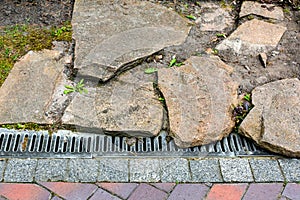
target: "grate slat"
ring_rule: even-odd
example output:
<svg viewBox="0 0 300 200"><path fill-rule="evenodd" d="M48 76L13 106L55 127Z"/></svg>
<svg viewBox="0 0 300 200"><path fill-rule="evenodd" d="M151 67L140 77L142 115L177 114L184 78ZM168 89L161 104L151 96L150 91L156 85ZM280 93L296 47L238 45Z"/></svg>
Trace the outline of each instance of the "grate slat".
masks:
<svg viewBox="0 0 300 200"><path fill-rule="evenodd" d="M59 131L51 135L44 131L22 131L2 129L0 127L0 155L4 157L14 156L15 157L35 157L39 158L58 157L70 158L77 157L95 157L102 156L106 157L117 156L127 156L131 157L142 156L171 157L193 157L216 156L250 156L255 155L266 156L275 155L258 148L254 143L243 137L237 134L233 133L222 140L215 143L189 148L179 148L174 142L174 140L168 141L166 132L162 132L159 136L152 138L139 138L136 142L131 145L127 144L128 138L119 136L98 135L89 133L79 133L68 131Z"/></svg>

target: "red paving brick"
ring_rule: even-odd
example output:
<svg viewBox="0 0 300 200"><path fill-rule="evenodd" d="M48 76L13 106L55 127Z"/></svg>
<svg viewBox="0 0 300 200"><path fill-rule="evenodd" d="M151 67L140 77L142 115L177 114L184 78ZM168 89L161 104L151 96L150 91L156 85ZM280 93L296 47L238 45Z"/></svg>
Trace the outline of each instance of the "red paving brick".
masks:
<svg viewBox="0 0 300 200"><path fill-rule="evenodd" d="M168 193L174 188L176 184L174 183L155 183L151 185L156 186L154 187L158 188Z"/></svg>
<svg viewBox="0 0 300 200"><path fill-rule="evenodd" d="M2 196L10 200L48 200L51 196L50 192L49 192L45 189L37 185L33 184L26 184L4 183L0 183L0 196Z"/></svg>
<svg viewBox="0 0 300 200"><path fill-rule="evenodd" d="M150 185L142 183L137 188L131 195L128 200L165 200L167 197L167 193L164 192Z"/></svg>
<svg viewBox="0 0 300 200"><path fill-rule="evenodd" d="M168 200L196 200L203 199L207 193L209 189L210 188L203 184L181 184L177 185L169 197Z"/></svg>
<svg viewBox="0 0 300 200"><path fill-rule="evenodd" d="M127 199L129 196L138 185L139 184L133 183L97 183L98 186L116 195L121 197L122 198Z"/></svg>
<svg viewBox="0 0 300 200"><path fill-rule="evenodd" d="M114 196L111 194L100 188L93 194L93 196L88 200L121 200L121 199L115 196Z"/></svg>
<svg viewBox="0 0 300 200"><path fill-rule="evenodd" d="M209 200L240 200L245 192L246 188L247 188L247 184L216 184L214 185L213 185L209 193L208 194L206 199Z"/></svg>
<svg viewBox="0 0 300 200"><path fill-rule="evenodd" d="M255 199L270 200L278 199L280 196L283 186L283 184L281 183L253 183L255 184L250 184L250 185L246 193L243 198L243 200L251 200Z"/></svg>
<svg viewBox="0 0 300 200"><path fill-rule="evenodd" d="M72 183L56 182L39 182L39 184L40 184L52 191L56 194L68 200L68 199L73 200L79 200L86 199L92 195L97 189L98 188L96 185L92 184Z"/></svg>
<svg viewBox="0 0 300 200"><path fill-rule="evenodd" d="M284 196L290 199L295 200L299 200L300 198L300 184L292 183L288 183L285 188L282 194Z"/></svg>

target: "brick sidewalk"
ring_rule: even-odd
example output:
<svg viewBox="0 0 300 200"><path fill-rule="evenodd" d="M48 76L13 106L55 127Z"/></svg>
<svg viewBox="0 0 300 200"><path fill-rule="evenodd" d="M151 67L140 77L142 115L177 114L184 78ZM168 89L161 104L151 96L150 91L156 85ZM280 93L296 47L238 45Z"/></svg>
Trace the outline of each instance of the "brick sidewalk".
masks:
<svg viewBox="0 0 300 200"><path fill-rule="evenodd" d="M246 200L251 200L255 199L260 200L271 200L278 199L283 200L285 199L300 200L300 184L292 183L287 183L286 185L283 183L259 183L215 184L187 184L165 183L155 183L151 184L141 183L97 183L93 184L89 183L76 183L54 182L40 182L35 184L25 183L0 183L0 200L4 199L15 200L19 199L26 200L42 200L53 199L51 200L66 199L74 200L77 199L82 200L86 199L95 200L117 200L121 199L136 200L161 200L165 199L172 200L197 200L201 199L214 200L237 200L241 199Z"/></svg>

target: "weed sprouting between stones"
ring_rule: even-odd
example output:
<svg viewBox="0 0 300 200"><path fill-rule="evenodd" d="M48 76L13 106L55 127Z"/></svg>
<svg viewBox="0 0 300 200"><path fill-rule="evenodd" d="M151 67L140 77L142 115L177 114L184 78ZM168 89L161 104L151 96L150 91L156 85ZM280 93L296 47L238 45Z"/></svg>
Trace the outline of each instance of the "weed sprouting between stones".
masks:
<svg viewBox="0 0 300 200"><path fill-rule="evenodd" d="M235 120L235 124L234 131L237 132L238 132L239 127L242 122L253 107L253 105L251 101L251 95L249 94L245 94L241 103L233 109L233 116Z"/></svg>

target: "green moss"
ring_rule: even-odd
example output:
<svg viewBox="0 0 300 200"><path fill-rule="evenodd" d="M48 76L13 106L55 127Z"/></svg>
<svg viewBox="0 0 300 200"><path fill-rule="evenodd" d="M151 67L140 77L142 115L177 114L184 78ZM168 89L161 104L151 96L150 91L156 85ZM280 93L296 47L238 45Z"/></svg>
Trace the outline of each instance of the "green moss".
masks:
<svg viewBox="0 0 300 200"><path fill-rule="evenodd" d="M2 85L16 61L30 50L37 51L44 49L51 49L53 41L72 41L72 28L70 22L66 22L61 26L48 28L44 28L31 25L20 25L10 26L0 29L0 86Z"/></svg>

